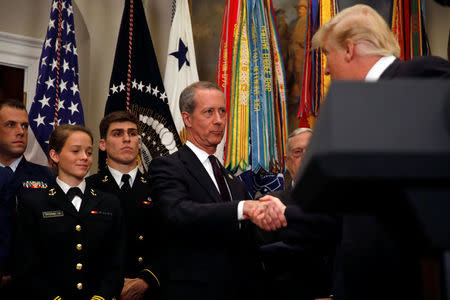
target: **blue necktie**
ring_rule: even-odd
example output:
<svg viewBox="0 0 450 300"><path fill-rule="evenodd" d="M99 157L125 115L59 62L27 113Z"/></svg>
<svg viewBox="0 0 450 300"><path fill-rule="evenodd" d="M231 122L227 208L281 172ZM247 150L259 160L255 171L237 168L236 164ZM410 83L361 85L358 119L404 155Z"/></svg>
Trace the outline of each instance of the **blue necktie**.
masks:
<svg viewBox="0 0 450 300"><path fill-rule="evenodd" d="M231 198L225 180L223 171L219 164L217 158L213 155L211 155L208 157L211 163L213 170L214 175L219 188L220 193L223 201L231 201Z"/></svg>

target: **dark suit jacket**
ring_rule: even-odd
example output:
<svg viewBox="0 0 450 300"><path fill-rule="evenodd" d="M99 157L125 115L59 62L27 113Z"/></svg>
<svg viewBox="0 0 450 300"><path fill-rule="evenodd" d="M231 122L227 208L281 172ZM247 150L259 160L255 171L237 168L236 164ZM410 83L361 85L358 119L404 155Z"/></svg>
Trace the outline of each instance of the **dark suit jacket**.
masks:
<svg viewBox="0 0 450 300"><path fill-rule="evenodd" d="M134 181L131 192L126 194L122 192L108 169L107 169L87 178L86 181L101 191L117 195L120 199L121 206L123 210L125 227L127 235L125 277L128 278L134 278L138 277L144 279L150 287L146 293L150 296L156 292L155 289L159 289L160 284L159 279L160 257L159 224L153 202L150 196L150 186L148 182L148 177L138 172Z"/></svg>
<svg viewBox="0 0 450 300"><path fill-rule="evenodd" d="M8 273L8 263L11 250L11 241L13 230L13 221L16 205L16 198L20 199L23 194L40 189L46 189L54 180L54 174L50 168L39 165L29 162L23 157L16 170L11 177L7 177L6 174L0 174L0 245L0 273L4 270Z"/></svg>
<svg viewBox="0 0 450 300"><path fill-rule="evenodd" d="M265 285L275 296L290 299L311 299L321 297L328 297L332 292L332 279L333 259L340 239L341 225L339 218L329 215L323 214L305 213L291 196L292 186L284 190L270 193L280 199L286 206L285 215L288 223L287 227L282 228L272 233L260 232L265 243L260 249L266 272L268 281ZM281 291L278 285L284 285Z"/></svg>
<svg viewBox="0 0 450 300"><path fill-rule="evenodd" d="M237 211L238 201L249 199L248 191L243 183L227 171L226 180L231 192L232 202L223 202L217 189L202 164L191 150L187 146L183 146L175 153L167 157L155 158L150 165L149 172L152 189L152 197L161 215L166 236L165 255L165 276L168 281L163 293L165 299L185 298L194 299L253 299L255 293L251 286L254 281L258 266L255 245L250 236L249 225L247 221L238 222Z"/></svg>
<svg viewBox="0 0 450 300"><path fill-rule="evenodd" d="M408 205L401 191L393 190L379 190L371 191L360 201L384 201L389 204L389 210L379 212L378 216L372 215L344 215L343 222L342 244L337 253L336 264L335 299L339 300L344 299L422 299L422 286L420 264L420 257L425 246L423 242L418 240L416 228L409 227L407 220L409 210ZM385 80L399 78L450 78L450 65L448 61L437 57L417 57L407 63L397 59L382 73L380 80Z"/></svg>
<svg viewBox="0 0 450 300"><path fill-rule="evenodd" d="M122 212L119 201L114 195L106 194L87 185L79 212L74 207L59 186L55 184L48 189L26 194L19 202L17 221L17 237L14 255L15 259L14 269L17 282L18 291L29 293L28 297L35 299L53 299L59 295L63 299L89 299L94 295L109 299L120 294L123 283L123 260L125 242L124 237Z"/></svg>

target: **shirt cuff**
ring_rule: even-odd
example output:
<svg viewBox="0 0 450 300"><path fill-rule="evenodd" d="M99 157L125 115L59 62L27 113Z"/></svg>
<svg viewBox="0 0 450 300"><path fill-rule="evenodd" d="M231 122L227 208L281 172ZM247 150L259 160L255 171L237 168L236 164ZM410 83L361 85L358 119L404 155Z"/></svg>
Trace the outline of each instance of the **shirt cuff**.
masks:
<svg viewBox="0 0 450 300"><path fill-rule="evenodd" d="M244 203L246 201L240 201L238 204L237 211L238 221L243 221L244 219L243 213L243 209Z"/></svg>

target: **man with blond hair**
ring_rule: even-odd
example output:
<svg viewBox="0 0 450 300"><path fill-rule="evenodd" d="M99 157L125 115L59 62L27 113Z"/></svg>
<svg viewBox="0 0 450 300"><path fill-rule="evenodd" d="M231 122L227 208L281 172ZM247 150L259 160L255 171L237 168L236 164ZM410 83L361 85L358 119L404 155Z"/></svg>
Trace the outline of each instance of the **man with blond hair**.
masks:
<svg viewBox="0 0 450 300"><path fill-rule="evenodd" d="M423 290L420 274L420 257L419 252L422 247L418 244L411 246L387 229L386 223L395 224L394 232L401 222L389 219L384 215L380 217L369 215L346 215L343 219L342 243L336 258L335 299L422 299ZM376 11L369 6L359 4L343 10L320 28L312 38L312 49L322 49L327 58L325 72L334 80L355 80L371 82L381 80L399 78L450 78L450 63L439 57L415 57L412 61L404 62L397 58L400 52L398 42L385 21ZM400 197L389 191L379 189L369 192L374 200L374 194L392 203L398 203Z"/></svg>

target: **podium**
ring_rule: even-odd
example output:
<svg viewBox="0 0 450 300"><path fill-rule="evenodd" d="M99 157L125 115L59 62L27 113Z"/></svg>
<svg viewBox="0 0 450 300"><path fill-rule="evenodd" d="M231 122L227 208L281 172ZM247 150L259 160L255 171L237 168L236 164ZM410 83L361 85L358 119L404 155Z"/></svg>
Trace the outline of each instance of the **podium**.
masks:
<svg viewBox="0 0 450 300"><path fill-rule="evenodd" d="M332 82L298 173L292 196L297 199L304 211L336 213L345 216L365 216L374 218L385 233L404 249L410 249L421 255L425 253L442 253L450 249L450 82L446 80L392 80L373 83L351 82ZM450 299L449 285L441 278L441 287L433 287L435 294L423 290L425 299ZM448 263L440 263L442 269ZM357 239L363 237L364 229ZM448 268L441 273L446 275Z"/></svg>

